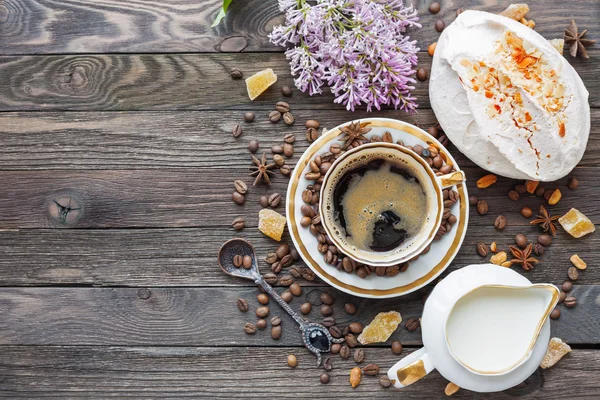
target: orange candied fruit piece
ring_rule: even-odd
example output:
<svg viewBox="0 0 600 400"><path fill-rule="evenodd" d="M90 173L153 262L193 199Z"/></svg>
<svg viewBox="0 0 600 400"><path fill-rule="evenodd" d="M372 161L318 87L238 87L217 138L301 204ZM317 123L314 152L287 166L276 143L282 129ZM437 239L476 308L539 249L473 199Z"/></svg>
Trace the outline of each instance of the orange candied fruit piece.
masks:
<svg viewBox="0 0 600 400"><path fill-rule="evenodd" d="M360 335L359 334L358 341L363 345L367 344L384 342L388 340L388 339L397 328L402 321L401 314L395 311L391 311L389 312L381 312L377 314L370 324L365 327Z"/></svg>
<svg viewBox="0 0 600 400"><path fill-rule="evenodd" d="M264 70L260 71L246 79L246 83L248 95L250 100L254 100L268 88L277 81L277 76L270 67Z"/></svg>
<svg viewBox="0 0 600 400"><path fill-rule="evenodd" d="M259 213L259 218L258 229L263 233L269 237L275 240L280 241L282 237L283 232L285 228L286 218L282 215L273 210L269 209L262 209Z"/></svg>
<svg viewBox="0 0 600 400"><path fill-rule="evenodd" d="M486 188L497 182L497 176L493 174L488 174L480 178L477 182L477 187L481 189Z"/></svg>
<svg viewBox="0 0 600 400"><path fill-rule="evenodd" d="M560 218L558 220L561 226L572 236L576 238L579 238L595 231L595 226L590 219L583 214L575 208L571 208L567 213Z"/></svg>
<svg viewBox="0 0 600 400"><path fill-rule="evenodd" d="M550 341L546 353L541 361L540 366L543 370L551 367L555 365L563 356L572 351L569 345L565 343L559 338L554 337Z"/></svg>

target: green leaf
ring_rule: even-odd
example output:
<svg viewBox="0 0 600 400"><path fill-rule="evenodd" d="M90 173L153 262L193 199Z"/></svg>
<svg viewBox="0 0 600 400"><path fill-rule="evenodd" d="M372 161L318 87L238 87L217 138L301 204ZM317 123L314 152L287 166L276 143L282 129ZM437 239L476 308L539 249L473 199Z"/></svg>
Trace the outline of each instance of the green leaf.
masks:
<svg viewBox="0 0 600 400"><path fill-rule="evenodd" d="M233 0L223 0L223 4L221 9L217 15L211 27L216 27L226 15L226 13L232 1Z"/></svg>

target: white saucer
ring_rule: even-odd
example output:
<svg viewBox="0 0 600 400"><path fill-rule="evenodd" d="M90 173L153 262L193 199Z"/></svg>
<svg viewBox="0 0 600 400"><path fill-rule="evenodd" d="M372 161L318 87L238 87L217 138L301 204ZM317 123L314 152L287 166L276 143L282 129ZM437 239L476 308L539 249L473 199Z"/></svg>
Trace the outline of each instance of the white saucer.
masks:
<svg viewBox="0 0 600 400"><path fill-rule="evenodd" d="M512 371L500 376L480 375L471 372L453 358L447 346L444 336L445 324L448 315L456 301L465 293L477 286L487 284L526 286L532 284L529 280L520 274L508 268L499 268L495 265L484 264L467 266L451 273L438 284L429 296L425 304L423 315L434 315L435 318L422 318L421 322L424 347L428 353L435 354L435 359L440 361L433 366L447 379L462 388L478 392L493 392L506 390L519 384L535 372L545 354L550 337L550 319L545 322L529 359ZM470 279L461 279L466 274Z"/></svg>
<svg viewBox="0 0 600 400"><path fill-rule="evenodd" d="M326 153L333 143L343 143L337 139L340 133L339 127L348 125L345 123L324 134L307 149L298 162L289 182L286 202L287 224L293 243L306 264L323 280L341 291L365 298L388 298L400 296L410 293L426 285L442 273L452 261L460 248L465 235L468 222L468 196L465 183L453 188L459 193L459 201L451 207L452 212L458 219L452 230L441 239L432 243L429 252L411 263L407 271L400 273L393 277L380 277L373 274L363 279L352 273L337 270L334 266L328 265L317 249L317 240L307 228L300 226L301 213L300 208L304 203L301 197L303 191L310 182L303 177L309 169L308 164L316 155ZM367 136L377 135L381 137L386 131L391 132L394 142L401 140L407 145L413 146L419 144L425 147L430 143L434 143L444 155L449 163L458 166L450 154L437 140L421 129L405 122L391 119L379 118L361 119L361 122L371 122L371 131Z"/></svg>

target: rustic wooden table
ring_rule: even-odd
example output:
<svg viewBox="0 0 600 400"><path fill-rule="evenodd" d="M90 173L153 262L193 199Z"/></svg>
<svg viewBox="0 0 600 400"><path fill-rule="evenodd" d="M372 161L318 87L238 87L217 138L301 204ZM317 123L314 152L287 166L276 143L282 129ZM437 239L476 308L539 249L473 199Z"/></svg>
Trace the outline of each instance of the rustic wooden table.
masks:
<svg viewBox="0 0 600 400"><path fill-rule="evenodd" d="M253 187L244 206L232 204L233 181L240 178L249 183L247 141L258 138L263 149L281 142L285 133L298 133L295 161L306 148L303 122L312 117L328 127L368 115L398 118L427 128L436 122L429 105L426 82L416 85L421 110L414 117L395 111L349 113L333 103L331 94L312 98L295 90L289 101L297 121L292 127L268 122L267 114L281 98L280 87L293 84L282 50L268 43L267 34L282 18L274 0L235 1L226 20L216 28L209 28L221 0L135 1L117 0L91 1L4 0L0 2L0 364L0 397L7 398L300 398L441 398L447 382L436 372L400 393L380 388L377 379L368 377L354 390L348 385L348 371L355 363L335 357L330 385L321 386L313 357L304 348L292 321L272 304L272 314L283 316L283 336L274 342L266 330L249 336L241 328L255 316L237 311L236 299L245 297L255 309L257 289L248 282L223 276L215 259L222 242L239 235L254 243L261 259L277 245L257 231L258 198L262 194L286 191L287 179L278 174L271 189ZM598 233L576 241L561 230L535 270L522 273L535 282L563 283L571 254L578 253L590 265L575 284L576 309L563 309L561 320L552 322L553 335L566 340L575 350L552 369L540 370L519 387L488 397L461 390L456 398L567 398L600 397L600 319L600 271L595 264L600 245ZM504 249L520 231L533 240L539 232L518 214L522 204L538 209L540 197L511 202L506 193L516 182L503 178L489 190L477 190L473 182L484 173L456 151L455 156L469 175L469 190L490 202L490 214L479 217L473 209L464 246L447 272L482 260L475 251L476 243L497 241ZM566 179L545 186L562 188L565 196L551 212L560 214L575 206L599 224L597 178L600 174L600 45L589 49L590 60L568 58L589 87L593 129L585 156L573 173L582 183L577 191L566 189ZM597 0L553 1L529 0L536 31L548 38L559 38L572 18L594 38L600 38L600 4ZM427 13L428 2L417 2L424 27L413 34L423 49L439 36L432 26L437 17L451 23L458 7L499 12L509 1L445 1L438 17ZM421 316L423 291L398 299L374 302L352 297L360 309L358 319L367 324L377 312L397 309L406 318ZM255 102L248 101L244 82L230 79L229 70L235 66L248 75L270 66L279 75L278 83ZM341 309L350 297L319 282L302 282L304 294L292 302L296 308L315 287L336 297L335 316L342 325L351 320ZM399 359L387 345L366 348L366 359L386 369ZM405 345L404 355L421 346L420 331L408 332L403 326L392 336ZM66 215L67 229L58 229L55 201L66 207L70 199L72 208ZM238 234L230 226L232 219L245 215L249 225ZM492 225L499 213L508 216L508 226L500 233ZM240 121L245 133L238 139L232 138L231 128ZM252 124L242 123L245 111L254 111L258 119ZM297 354L299 367L287 368L286 355ZM432 59L423 51L419 62L427 69ZM314 309L310 319L321 320Z"/></svg>

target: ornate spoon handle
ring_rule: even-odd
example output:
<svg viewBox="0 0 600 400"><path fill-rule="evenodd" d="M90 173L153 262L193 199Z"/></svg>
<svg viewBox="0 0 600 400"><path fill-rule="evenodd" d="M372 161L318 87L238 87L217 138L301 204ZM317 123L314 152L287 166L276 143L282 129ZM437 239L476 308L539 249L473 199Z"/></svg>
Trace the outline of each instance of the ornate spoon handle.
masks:
<svg viewBox="0 0 600 400"><path fill-rule="evenodd" d="M262 288L274 299L275 299L280 306L299 324L301 328L305 327L308 323L295 312L289 305L286 301L282 299L278 293L274 290L272 286L267 283L260 275L259 275L254 278L256 284L257 284Z"/></svg>

